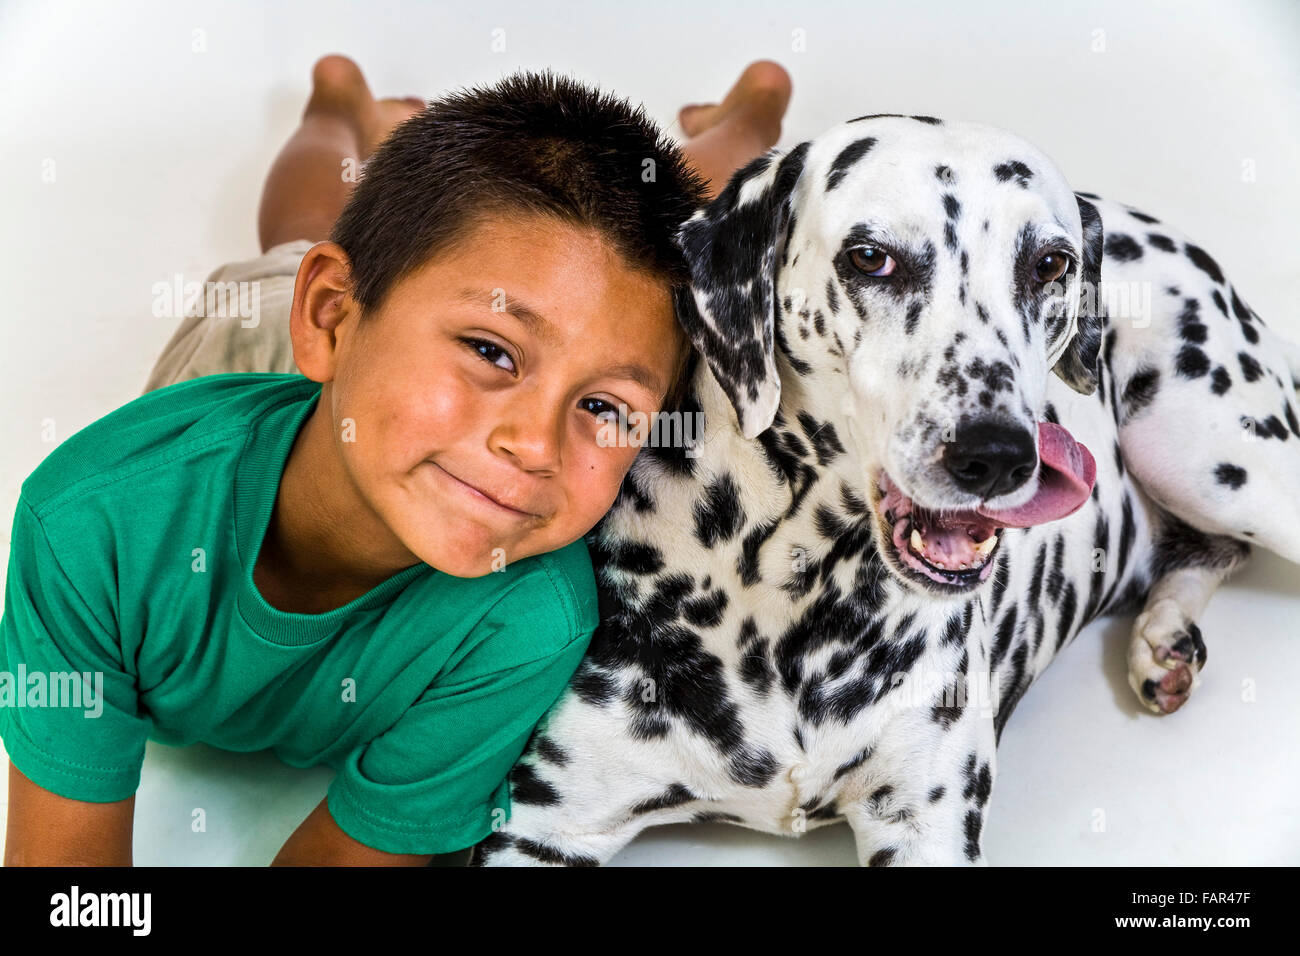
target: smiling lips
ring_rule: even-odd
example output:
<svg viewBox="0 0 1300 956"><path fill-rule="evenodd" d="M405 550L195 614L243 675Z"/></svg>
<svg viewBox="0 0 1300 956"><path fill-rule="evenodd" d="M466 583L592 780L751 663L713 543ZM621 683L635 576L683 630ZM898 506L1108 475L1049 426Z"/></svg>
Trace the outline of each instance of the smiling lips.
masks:
<svg viewBox="0 0 1300 956"><path fill-rule="evenodd" d="M517 517L528 518L534 518L539 516L527 511L510 506L491 496L474 486L452 474L436 462L429 460L431 464L454 482L465 489L468 493L483 501Z"/></svg>

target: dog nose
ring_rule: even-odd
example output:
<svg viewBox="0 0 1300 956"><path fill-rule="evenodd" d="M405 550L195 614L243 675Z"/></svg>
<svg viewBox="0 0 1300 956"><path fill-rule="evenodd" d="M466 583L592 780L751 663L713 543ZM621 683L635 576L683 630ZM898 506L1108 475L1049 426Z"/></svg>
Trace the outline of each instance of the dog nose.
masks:
<svg viewBox="0 0 1300 956"><path fill-rule="evenodd" d="M958 430L957 440L946 444L942 456L943 465L962 490L987 498L1003 495L1023 485L1033 474L1037 458L1036 435L1021 427L997 419L982 419Z"/></svg>

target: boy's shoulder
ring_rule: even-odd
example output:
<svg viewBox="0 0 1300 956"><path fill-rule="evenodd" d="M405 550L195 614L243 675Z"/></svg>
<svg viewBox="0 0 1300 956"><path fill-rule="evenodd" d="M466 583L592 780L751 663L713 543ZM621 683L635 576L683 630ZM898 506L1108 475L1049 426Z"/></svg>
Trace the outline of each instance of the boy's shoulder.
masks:
<svg viewBox="0 0 1300 956"><path fill-rule="evenodd" d="M597 618L597 592L593 567L586 541L581 538L557 550L532 556L528 561L532 566L531 571L519 585L522 590L520 598L548 596L560 604L570 617L569 624L577 632Z"/></svg>
<svg viewBox="0 0 1300 956"><path fill-rule="evenodd" d="M107 485L197 453L205 447L231 441L243 442L253 424L274 408L311 398L322 386L300 374L260 373L211 374L154 390L132 400L74 433L53 449L21 485L21 495L40 518L69 501Z"/></svg>

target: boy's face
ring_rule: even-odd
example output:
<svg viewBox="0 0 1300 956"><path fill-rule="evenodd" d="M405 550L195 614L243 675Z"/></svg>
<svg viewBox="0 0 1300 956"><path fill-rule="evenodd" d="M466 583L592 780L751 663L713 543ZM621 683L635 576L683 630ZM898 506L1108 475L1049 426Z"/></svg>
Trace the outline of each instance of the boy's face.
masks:
<svg viewBox="0 0 1300 956"><path fill-rule="evenodd" d="M295 357L305 374L325 383L320 402L333 424L334 461L323 459L354 490L361 510L379 516L366 532L395 535L397 542L367 541L372 551L394 554L398 543L425 563L457 577L478 577L512 561L563 547L586 534L609 508L639 448L603 444L598 438L606 422L617 423L620 404L648 415L660 410L682 344L668 287L634 270L596 235L540 217L515 220L489 219L456 245L395 284L381 308L361 321L356 303L344 294L312 296L309 277L305 302L324 309L311 323L335 324L329 348L317 340L330 335L309 323L304 334L295 303ZM300 349L299 336L313 335L312 347Z"/></svg>

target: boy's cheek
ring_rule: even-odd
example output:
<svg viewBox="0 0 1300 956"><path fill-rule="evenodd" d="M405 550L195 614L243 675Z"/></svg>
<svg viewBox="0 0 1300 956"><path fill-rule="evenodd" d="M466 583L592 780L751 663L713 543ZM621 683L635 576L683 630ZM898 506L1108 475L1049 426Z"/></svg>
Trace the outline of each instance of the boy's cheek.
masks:
<svg viewBox="0 0 1300 956"><path fill-rule="evenodd" d="M584 503L584 512L594 513L596 521L611 507L618 494L621 485L634 460L639 448L596 448L597 454L590 455L577 472L576 485L570 499Z"/></svg>

